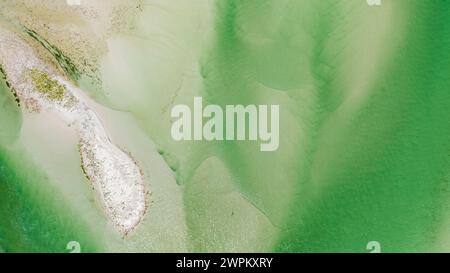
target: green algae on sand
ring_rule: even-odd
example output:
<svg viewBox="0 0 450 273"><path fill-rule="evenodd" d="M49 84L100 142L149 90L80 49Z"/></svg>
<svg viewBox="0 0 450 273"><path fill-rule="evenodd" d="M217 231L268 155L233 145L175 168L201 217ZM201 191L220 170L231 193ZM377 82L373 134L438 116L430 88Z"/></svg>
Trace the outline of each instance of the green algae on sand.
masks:
<svg viewBox="0 0 450 273"><path fill-rule="evenodd" d="M62 101L67 91L66 87L62 85L57 81L50 78L48 74L41 71L37 69L31 69L30 72L32 79L33 84L38 92L44 95L51 100Z"/></svg>

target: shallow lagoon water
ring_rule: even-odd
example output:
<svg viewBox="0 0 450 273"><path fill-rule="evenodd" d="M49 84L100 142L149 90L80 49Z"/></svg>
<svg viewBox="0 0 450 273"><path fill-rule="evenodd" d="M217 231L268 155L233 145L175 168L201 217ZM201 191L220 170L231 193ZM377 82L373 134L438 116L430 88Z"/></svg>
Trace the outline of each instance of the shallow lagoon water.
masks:
<svg viewBox="0 0 450 273"><path fill-rule="evenodd" d="M430 168L425 151L407 145L419 141L418 136L431 140L432 145L446 144L441 128L413 132L428 118L444 118L438 113L430 113L424 103L431 103L414 94L420 90L434 90L434 86L426 83L429 76L419 72L426 67L440 66L432 58L421 55L431 49L429 35L435 31L447 33L434 9L449 9L445 3L415 4L406 1L386 2L379 8L371 8L362 1L324 1L317 3L277 1L252 2L222 1L214 5L198 6L197 14L203 12L202 20L214 16L213 25L202 25L195 31L190 30L187 20L189 13L152 24L150 17L143 15L143 24L135 31L148 40L133 37L120 37L110 41L112 59L125 61L121 65L104 62L105 85L118 86L115 80L123 76L141 94L121 101L120 94L125 87L109 89L111 103L132 111L166 155L166 161L175 168L178 179L184 190L184 201L192 250L250 249L229 246L221 235L232 241L233 237L250 238L244 233L227 234L227 229L216 226L223 218L231 229L236 228L226 214L244 219L250 215L256 220L246 222L256 238L251 244L254 250L302 251L342 250L365 251L366 243L377 238L386 243L385 251L401 251L417 247L423 233L434 234L440 227L437 214L446 206L438 189L446 183L429 172L420 172ZM176 143L170 140L167 108L178 103L192 104L193 95L202 95L208 102L221 105L277 103L281 105L281 142L279 151L268 155L255 152L254 143ZM159 16L169 18L175 14L176 8L167 3L158 5L153 11L165 10ZM204 208L223 200L227 203L211 213ZM448 90L448 76L429 81L440 82L442 90ZM444 155L435 166L448 173ZM448 95L434 92L437 100L448 101ZM434 249L431 241L423 244L421 249ZM241 203L230 197L234 192L242 199ZM434 17L438 23L424 21L427 16ZM215 183L215 176L226 177ZM417 75L412 84L410 75ZM410 169L409 164L416 166L415 171ZM115 58L116 51L123 57ZM394 128L405 128L396 133ZM418 25L406 24L412 20ZM409 119L406 113L417 118ZM235 211L245 212L238 216ZM412 211L421 212L419 217ZM151 3L146 8L152 10ZM432 208L433 213L425 213Z"/></svg>
<svg viewBox="0 0 450 273"><path fill-rule="evenodd" d="M38 250L65 251L66 240L79 240L88 251L194 251L365 252L368 241L380 241L383 251L448 251L448 200L450 127L447 120L450 101L449 56L450 30L447 18L450 5L442 1L415 3L408 1L383 2L382 7L370 7L362 1L149 1L144 1L133 29L114 34L105 41L108 50L99 59L102 82L101 88L93 89L88 85L80 86L105 106L91 102L116 142L132 153L143 169L152 193L149 211L142 224L127 238L120 238L103 216L80 169L75 139L51 117L19 114L12 98L4 91L1 125L2 158L2 182L7 184L0 193L8 201L1 211L12 223L1 222L0 245L5 251ZM170 108L176 104L192 104L192 97L201 95L207 104L279 104L281 108L280 149L270 154L259 153L258 144L247 142L174 142L170 135ZM44 210L19 212L13 200L26 207L44 206ZM49 240L49 230L61 236ZM46 223L42 229L32 229L37 223ZM26 166L21 175L16 171L20 165ZM39 194L31 195L36 186ZM22 225L32 227L21 231Z"/></svg>

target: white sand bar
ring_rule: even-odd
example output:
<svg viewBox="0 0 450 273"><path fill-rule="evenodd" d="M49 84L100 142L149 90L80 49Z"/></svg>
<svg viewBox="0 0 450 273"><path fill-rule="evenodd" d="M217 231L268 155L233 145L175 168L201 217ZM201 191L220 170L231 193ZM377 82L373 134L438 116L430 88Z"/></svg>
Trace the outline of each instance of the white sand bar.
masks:
<svg viewBox="0 0 450 273"><path fill-rule="evenodd" d="M108 134L97 115L88 105L85 101L83 92L67 81L50 66L43 61L29 44L14 32L0 27L0 64L6 74L8 82L15 91L23 107L36 111L46 111L57 116L65 123L76 131L80 140L80 151L82 166L88 178L92 183L107 216L122 234L126 235L140 223L147 209L147 191L140 168L129 154L113 144ZM66 91L61 99L51 99L44 93L38 91L31 75L32 70L48 75L49 79L57 81L60 86L64 86Z"/></svg>

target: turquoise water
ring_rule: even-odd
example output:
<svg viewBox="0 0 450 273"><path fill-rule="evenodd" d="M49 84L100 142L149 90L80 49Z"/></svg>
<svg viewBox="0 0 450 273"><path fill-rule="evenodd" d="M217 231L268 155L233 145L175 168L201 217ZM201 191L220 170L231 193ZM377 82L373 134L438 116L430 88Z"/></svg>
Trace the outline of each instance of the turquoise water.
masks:
<svg viewBox="0 0 450 273"><path fill-rule="evenodd" d="M21 133L22 124L31 125L37 119L21 114L6 86L0 84L0 169L0 251L65 251L66 242L78 240L86 251L160 251L227 252L258 251L295 252L367 252L367 242L378 241L383 252L414 252L449 251L449 209L450 125L448 120L450 105L450 23L448 19L450 4L445 1L382 1L381 7L369 7L365 1L260 1L150 1L144 1L132 30L114 34L106 40L108 51L99 59L102 84L101 90L89 90L105 107L96 107L115 140L128 149L142 165L152 192L149 213L140 227L129 238L120 238L108 225L94 201L94 195L77 175L76 156L69 148L58 155L68 162L33 162L45 149L58 150L50 141L39 151L42 135L33 142L34 128ZM249 142L175 142L170 135L170 109L178 103L192 106L193 96L202 96L205 104L280 104L280 148L274 153L261 153L257 144ZM67 168L72 173L70 186L53 180ZM66 198L72 188L78 197ZM91 200L81 206L76 200Z"/></svg>

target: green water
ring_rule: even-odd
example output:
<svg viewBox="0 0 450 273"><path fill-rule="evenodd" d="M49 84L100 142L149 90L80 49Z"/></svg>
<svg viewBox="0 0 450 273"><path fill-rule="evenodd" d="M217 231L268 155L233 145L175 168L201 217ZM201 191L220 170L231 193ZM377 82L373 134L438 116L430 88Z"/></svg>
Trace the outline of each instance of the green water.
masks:
<svg viewBox="0 0 450 273"><path fill-rule="evenodd" d="M65 163L32 162L16 140L20 135L22 116L6 86L0 86L0 145L0 251L65 251L66 242L77 239L89 251L187 251L368 252L366 246L369 241L379 241L382 252L450 251L448 229L449 210L450 125L448 121L450 105L450 4L446 1L382 1L381 7L369 7L364 0L290 1L286 0L170 1L147 0L132 31L113 35L108 41L108 52L100 59L103 88L98 95L106 106L124 111L128 114L102 110L102 115L115 140L131 151L142 164L149 181L153 205L143 223L130 238L122 239L109 227L94 203L79 205L74 200L94 199L83 183L70 180L78 198L64 198L70 188L63 183L50 183ZM276 152L261 153L256 142L174 142L170 135L170 109L177 104L192 104L194 96L202 96L205 104L280 104L280 147ZM68 162L76 162L75 155L67 152ZM27 149L28 153L42 153L37 149ZM159 151L169 169L155 152ZM30 131L21 138L32 137Z"/></svg>
<svg viewBox="0 0 450 273"><path fill-rule="evenodd" d="M448 205L449 135L450 129L446 112L450 103L448 71L450 32L446 17L450 9L448 3L436 1L424 3L403 2L392 7L394 14L402 14L407 22L415 21L413 25L400 21L390 29L402 39L391 58L385 60L371 89L371 96L364 105L352 116L339 117L335 122L341 121L343 125L338 132L325 137L328 143L320 149L327 149L326 163L320 161L321 169L319 175L308 179L309 183L324 185L321 194L312 202L297 199L292 206L292 216L286 225L295 228L283 234L276 249L280 251L362 251L365 241L376 240L380 242L384 251L432 251L440 239L439 234ZM399 39L393 35L392 40Z"/></svg>
<svg viewBox="0 0 450 273"><path fill-rule="evenodd" d="M174 143L168 143L166 149L179 158L178 171L180 183L186 188L184 197L193 250L207 250L222 249L226 244L219 236L249 238L243 233L227 234L227 228L219 227L208 209L229 193L214 194L227 179L214 186L210 176L232 177L232 188L246 200L246 205L231 201L212 213L222 219L236 211L245 211L246 206L253 206L267 219L259 224L261 230L277 230L272 233L260 233L249 222L242 224L255 232L263 244L253 243L254 250L296 251L346 251L365 252L367 243L373 240L380 241L383 251L432 251L438 243L447 204L449 129L445 110L449 105L448 51L449 31L445 15L450 10L447 2L412 3L408 1L385 2L380 8L370 8L362 1L219 1L215 8L216 21L212 31L212 46L208 45L199 59L198 71L202 85L196 90L186 90L185 93L198 93L214 104L259 104L275 103L281 105L281 135L280 150L270 154L260 154L253 144L230 142L206 144L182 143L190 147L188 155ZM201 185L196 177L202 163L210 155L220 159L220 168L211 166ZM190 100L179 95L176 102L190 104Z"/></svg>
<svg viewBox="0 0 450 273"><path fill-rule="evenodd" d="M14 161L2 152L0 158L0 166L1 172L0 179L1 183L0 194L2 202L0 209L1 218L0 223L0 242L5 252L69 252L66 248L67 243L76 239L83 247L84 252L98 251L102 249L96 242L77 214L72 211L59 196L59 192L46 187L46 176L36 171L32 171L35 167L26 165L26 159L22 159L18 162L8 163Z"/></svg>

